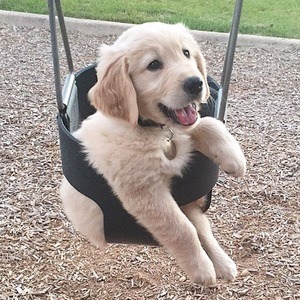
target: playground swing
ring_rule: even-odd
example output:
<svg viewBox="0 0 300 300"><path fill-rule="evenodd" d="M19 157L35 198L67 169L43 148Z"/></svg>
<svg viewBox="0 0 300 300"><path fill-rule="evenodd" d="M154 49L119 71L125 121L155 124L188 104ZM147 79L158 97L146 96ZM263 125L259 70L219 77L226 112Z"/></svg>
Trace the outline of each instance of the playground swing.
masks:
<svg viewBox="0 0 300 300"><path fill-rule="evenodd" d="M120 202L104 178L91 167L86 160L79 141L71 134L79 128L82 121L96 111L89 103L87 96L88 91L97 81L95 63L75 73L63 15L60 0L48 0L52 50L57 105L58 111L57 117L63 173L71 185L80 192L97 203L103 211L104 219L104 229L107 242L114 243L157 245L157 243L148 231L141 226L136 221L122 206ZM172 183L172 194L178 205L182 206L205 196L207 200L205 209L208 209L211 201L212 189L218 178L218 166L198 151L193 157L193 161L182 177L174 177ZM234 12L220 85L212 77L208 76L208 80L212 101L202 107L200 113L201 117L206 116L214 117L224 122L226 117L227 98L237 38L242 5L242 0L236 0ZM69 72L62 89L56 29L55 9L57 14L68 65Z"/></svg>

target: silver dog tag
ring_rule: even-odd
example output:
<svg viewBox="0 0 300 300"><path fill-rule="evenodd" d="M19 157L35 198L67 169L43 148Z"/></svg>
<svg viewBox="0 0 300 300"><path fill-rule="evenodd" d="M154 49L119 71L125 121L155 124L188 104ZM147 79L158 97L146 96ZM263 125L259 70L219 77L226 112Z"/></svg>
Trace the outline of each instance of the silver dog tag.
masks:
<svg viewBox="0 0 300 300"><path fill-rule="evenodd" d="M163 152L165 156L168 160L172 160L176 157L177 153L176 145L175 144L172 140L173 136L173 132L169 127L170 134L171 132L171 137L167 139L163 146L162 147Z"/></svg>
<svg viewBox="0 0 300 300"><path fill-rule="evenodd" d="M165 156L168 160L172 160L176 157L177 153L177 150L175 144L172 140L167 140L163 146L162 149Z"/></svg>

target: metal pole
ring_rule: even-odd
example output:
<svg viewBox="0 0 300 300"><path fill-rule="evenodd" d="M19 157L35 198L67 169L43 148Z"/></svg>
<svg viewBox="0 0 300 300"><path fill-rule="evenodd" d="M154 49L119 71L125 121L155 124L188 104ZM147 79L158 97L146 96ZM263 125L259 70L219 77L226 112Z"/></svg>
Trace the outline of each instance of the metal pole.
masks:
<svg viewBox="0 0 300 300"><path fill-rule="evenodd" d="M230 82L230 79L232 71L234 56L236 45L241 14L242 8L243 0L236 0L235 8L229 38L225 59L222 75L221 81L222 95L222 99L220 105L220 107L217 118L223 122L226 114L227 99Z"/></svg>
<svg viewBox="0 0 300 300"><path fill-rule="evenodd" d="M49 15L49 19L51 36L51 41L52 51L53 63L54 73L55 85L56 93L57 107L60 112L64 112L65 110L65 106L63 102L62 93L62 89L60 71L59 58L58 51L57 36L56 32L55 13L54 0L48 0Z"/></svg>
<svg viewBox="0 0 300 300"><path fill-rule="evenodd" d="M65 51L68 65L69 73L73 73L74 69L71 53L69 43L63 14L60 0L55 0L56 10L60 26L61 33L63 41Z"/></svg>

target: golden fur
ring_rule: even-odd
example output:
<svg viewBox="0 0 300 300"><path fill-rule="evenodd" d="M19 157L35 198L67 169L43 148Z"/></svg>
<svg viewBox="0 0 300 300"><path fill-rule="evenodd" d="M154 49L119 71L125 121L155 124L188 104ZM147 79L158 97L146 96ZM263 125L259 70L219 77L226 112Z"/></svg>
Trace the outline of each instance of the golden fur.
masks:
<svg viewBox="0 0 300 300"><path fill-rule="evenodd" d="M205 61L196 42L186 28L182 24L170 25L159 23L147 23L130 28L111 46L102 46L100 50L100 58L97 69L98 82L89 92L90 101L97 108L97 112L85 121L75 135L83 144L89 161L96 170L104 176L120 199L125 209L137 219L177 261L180 266L190 277L192 281L206 285L214 284L217 277L232 281L237 273L235 264L220 247L212 234L209 222L196 201L179 208L170 193L170 180L175 175L179 175L189 162L192 151L197 150L205 154L217 163L228 173L234 176L243 176L245 172L245 158L237 142L230 134L222 123L210 117L195 120L184 126L162 112L160 104L173 111L183 111L184 107L190 107L191 101L198 109L201 101L205 102L210 94L206 79L206 70ZM103 247L106 243L103 228L103 215L101 210L93 201L77 192L64 178L60 191L66 213L76 229L86 236L95 246ZM173 140L177 149L176 157L172 160L167 159L162 150L170 133L169 128L174 132ZM162 127L143 127L138 125L138 116L166 125ZM187 78L193 78L202 82L201 88L193 86L196 91L183 87Z"/></svg>

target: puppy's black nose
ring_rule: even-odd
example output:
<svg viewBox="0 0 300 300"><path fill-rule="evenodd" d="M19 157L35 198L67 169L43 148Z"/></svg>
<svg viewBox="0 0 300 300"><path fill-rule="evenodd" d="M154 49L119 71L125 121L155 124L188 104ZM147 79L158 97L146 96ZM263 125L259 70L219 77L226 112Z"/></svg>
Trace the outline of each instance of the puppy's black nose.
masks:
<svg viewBox="0 0 300 300"><path fill-rule="evenodd" d="M202 87L203 83L199 77L195 76L191 77L189 77L184 81L183 88L186 93L193 96L197 96L202 90Z"/></svg>

